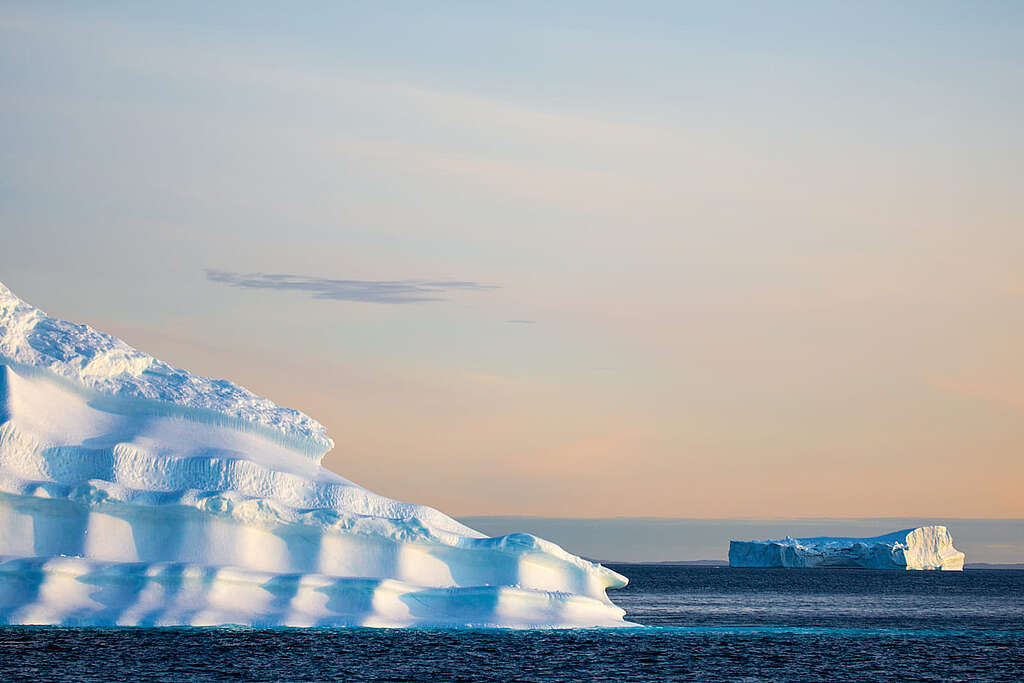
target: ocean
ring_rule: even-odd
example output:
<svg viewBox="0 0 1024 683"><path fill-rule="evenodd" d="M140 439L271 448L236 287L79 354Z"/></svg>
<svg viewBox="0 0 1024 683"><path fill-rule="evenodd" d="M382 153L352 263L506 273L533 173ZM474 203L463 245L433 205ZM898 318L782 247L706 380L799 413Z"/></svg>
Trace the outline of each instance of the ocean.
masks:
<svg viewBox="0 0 1024 683"><path fill-rule="evenodd" d="M1024 678L1024 571L896 572L843 569L792 570L660 565L611 565L632 580L628 587L611 594L630 620L645 626L625 629L505 631L434 629L386 629L94 628L0 627L0 676L3 680L68 681L146 680L151 681L233 680L284 681L366 680L382 681L743 680L956 680L1017 681Z"/></svg>

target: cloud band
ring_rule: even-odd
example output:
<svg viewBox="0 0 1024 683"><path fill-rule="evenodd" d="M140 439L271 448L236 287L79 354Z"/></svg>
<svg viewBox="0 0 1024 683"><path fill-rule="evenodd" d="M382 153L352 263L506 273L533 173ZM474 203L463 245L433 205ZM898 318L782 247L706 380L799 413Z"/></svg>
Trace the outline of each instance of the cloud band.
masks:
<svg viewBox="0 0 1024 683"><path fill-rule="evenodd" d="M285 291L308 292L313 298L322 299L388 304L404 304L447 300L449 293L461 291L477 291L495 289L495 286L468 281L394 280L353 280L331 279L289 274L259 273L239 273L210 269L205 271L207 280L236 287Z"/></svg>

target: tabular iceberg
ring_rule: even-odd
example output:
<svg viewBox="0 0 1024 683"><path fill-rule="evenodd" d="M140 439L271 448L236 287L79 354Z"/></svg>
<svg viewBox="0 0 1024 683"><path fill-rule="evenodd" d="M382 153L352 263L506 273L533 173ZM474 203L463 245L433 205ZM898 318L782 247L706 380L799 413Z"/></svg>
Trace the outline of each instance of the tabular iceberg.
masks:
<svg viewBox="0 0 1024 683"><path fill-rule="evenodd" d="M965 556L953 547L952 537L945 526L926 526L913 529L907 529L872 538L843 538L839 537L787 538L780 540L730 541L729 562L731 567L846 567L876 569L915 570L962 570Z"/></svg>
<svg viewBox="0 0 1024 683"><path fill-rule="evenodd" d="M322 455L333 446L323 426L298 411L282 408L228 381L203 378L175 368L91 328L50 318L0 285L0 624L394 626L419 625L521 627L622 626L624 613L607 598L606 589L625 586L625 577L526 533L488 538L432 508L395 501L375 494L320 466Z"/></svg>

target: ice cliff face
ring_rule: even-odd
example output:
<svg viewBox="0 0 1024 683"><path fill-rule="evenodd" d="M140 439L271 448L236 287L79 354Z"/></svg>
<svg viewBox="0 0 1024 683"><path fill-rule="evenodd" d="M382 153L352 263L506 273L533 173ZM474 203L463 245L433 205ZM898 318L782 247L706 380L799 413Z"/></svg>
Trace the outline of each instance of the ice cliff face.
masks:
<svg viewBox="0 0 1024 683"><path fill-rule="evenodd" d="M729 561L731 567L848 567L878 569L919 570L963 570L964 554L954 548L951 536L945 526L927 526L914 529L908 529L872 538L849 538L827 537L756 541L730 541Z"/></svg>
<svg viewBox="0 0 1024 683"><path fill-rule="evenodd" d="M52 319L0 286L0 623L160 625L286 625L607 626L624 624L623 611L608 601L605 590L626 585L625 577L570 554L551 543L523 533L488 539L432 508L398 502L373 493L319 466L320 457L332 444L321 425L298 411L282 408L230 382L199 377L170 366L92 328Z"/></svg>

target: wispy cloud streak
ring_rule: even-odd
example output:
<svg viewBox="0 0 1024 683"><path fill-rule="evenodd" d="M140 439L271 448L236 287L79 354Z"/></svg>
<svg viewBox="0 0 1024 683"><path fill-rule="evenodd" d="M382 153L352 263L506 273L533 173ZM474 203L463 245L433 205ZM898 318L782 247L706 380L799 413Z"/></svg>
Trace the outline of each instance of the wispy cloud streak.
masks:
<svg viewBox="0 0 1024 683"><path fill-rule="evenodd" d="M239 273L209 269L205 273L207 280L236 287L255 289L267 289L285 291L310 292L313 298L388 304L403 304L446 300L449 293L460 291L477 291L495 289L496 286L469 281L395 280L352 280L332 279L289 274L261 273Z"/></svg>

